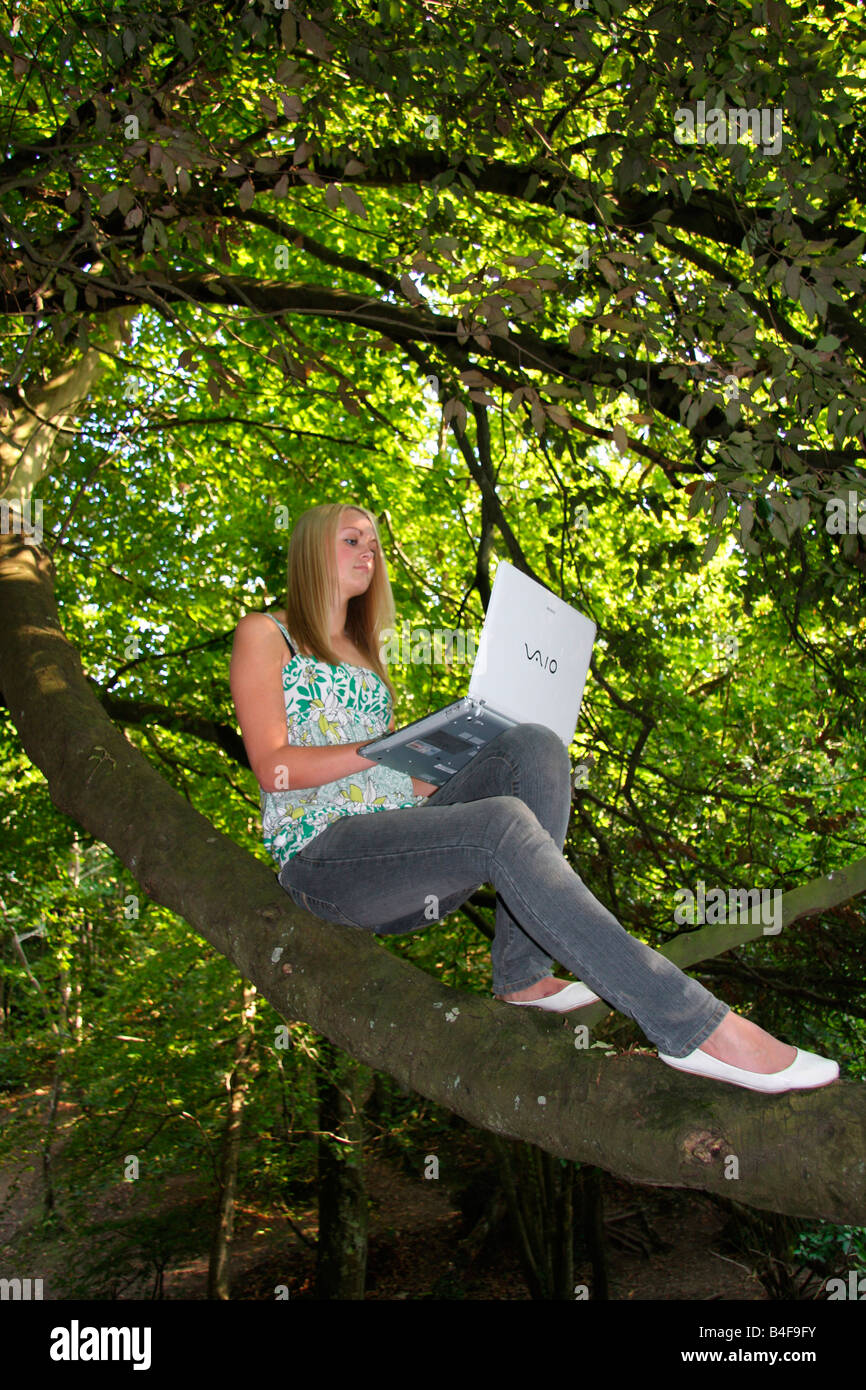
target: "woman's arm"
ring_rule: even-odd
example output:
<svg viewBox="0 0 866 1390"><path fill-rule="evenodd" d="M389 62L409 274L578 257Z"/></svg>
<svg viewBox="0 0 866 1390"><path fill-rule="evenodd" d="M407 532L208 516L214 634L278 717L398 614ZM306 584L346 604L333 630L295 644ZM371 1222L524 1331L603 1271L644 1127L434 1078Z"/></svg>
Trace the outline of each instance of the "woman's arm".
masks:
<svg viewBox="0 0 866 1390"><path fill-rule="evenodd" d="M230 687L245 747L252 770L263 790L271 791L318 786L376 765L356 752L362 741L325 747L304 747L287 744L286 713L282 685L281 672L287 650L284 638L271 620L263 614L251 613L240 619L235 632L230 669Z"/></svg>

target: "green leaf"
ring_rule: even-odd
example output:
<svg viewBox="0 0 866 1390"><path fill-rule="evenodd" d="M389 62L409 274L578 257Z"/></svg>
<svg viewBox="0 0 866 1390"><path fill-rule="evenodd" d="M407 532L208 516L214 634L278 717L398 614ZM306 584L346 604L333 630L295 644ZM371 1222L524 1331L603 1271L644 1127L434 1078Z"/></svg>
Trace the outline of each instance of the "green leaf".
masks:
<svg viewBox="0 0 866 1390"><path fill-rule="evenodd" d="M785 291L789 298L793 300L797 300L799 295L801 280L800 272L796 265L789 265L784 275L784 283Z"/></svg>
<svg viewBox="0 0 866 1390"><path fill-rule="evenodd" d="M286 9L283 13L280 22L280 34L282 46L288 51L292 50L296 47L298 39L297 25L294 16Z"/></svg>
<svg viewBox="0 0 866 1390"><path fill-rule="evenodd" d="M613 427L612 436L613 442L619 453L625 456L629 451L630 446L627 433L623 425L618 424Z"/></svg>
<svg viewBox="0 0 866 1390"><path fill-rule="evenodd" d="M358 194L353 189L341 186L340 193L344 203L349 210L354 213L365 219L369 217L365 206Z"/></svg>
<svg viewBox="0 0 866 1390"><path fill-rule="evenodd" d="M188 25L182 20L174 17L172 24L176 42L181 53L188 61L192 61L195 55L195 44L192 33Z"/></svg>
<svg viewBox="0 0 866 1390"><path fill-rule="evenodd" d="M691 497L688 512L689 518L693 518L701 509L706 491L706 483L703 479L698 481L697 485Z"/></svg>
<svg viewBox="0 0 866 1390"><path fill-rule="evenodd" d="M701 557L701 563L706 564L714 556L720 545L723 538L722 533L717 532L710 535L708 538Z"/></svg>

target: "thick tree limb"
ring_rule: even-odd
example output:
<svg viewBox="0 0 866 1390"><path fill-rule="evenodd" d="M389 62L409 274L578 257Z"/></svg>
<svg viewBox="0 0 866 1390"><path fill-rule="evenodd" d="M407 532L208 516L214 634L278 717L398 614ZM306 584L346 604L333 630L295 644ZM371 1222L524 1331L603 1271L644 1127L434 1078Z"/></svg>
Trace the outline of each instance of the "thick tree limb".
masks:
<svg viewBox="0 0 866 1390"><path fill-rule="evenodd" d="M216 829L169 786L111 723L87 684L77 655L62 633L53 598L51 560L46 551L7 535L0 539L0 684L27 753L46 776L54 804L114 850L151 898L180 915L233 963L284 1016L301 1018L353 1055L493 1133L526 1140L553 1154L589 1162L633 1181L722 1192L760 1208L852 1224L866 1223L866 1085L843 1081L815 1092L766 1097L675 1073L647 1055L602 1056L574 1048L573 1020L511 1010L487 997L452 990L384 949L368 933L324 924L294 906L268 868ZM813 911L858 890L854 868L837 890L837 877L801 910ZM739 1170L735 1190L725 1178L725 1158L736 1154Z"/></svg>
<svg viewBox="0 0 866 1390"><path fill-rule="evenodd" d="M66 367L46 384L29 387L27 393L30 412L16 410L6 431L0 438L0 496L11 498L30 495L47 471L50 458L56 467L59 461L56 449L57 436L87 397L104 368L99 350L101 344L92 346L70 367ZM123 308L106 321L105 338L109 345L117 345L134 314L129 308Z"/></svg>
<svg viewBox="0 0 866 1390"><path fill-rule="evenodd" d="M181 302L251 309L269 321L282 315L308 315L352 323L381 333L402 347L419 341L437 349L459 372L475 367L469 348L457 340L458 318L430 311L425 302L416 308L392 303L357 292L309 282L288 283L210 272L198 275L178 274L169 280L152 273L149 278L121 282L96 273L77 273L67 264L76 297L67 312L84 315L105 313L121 308L137 307L141 303L156 304L170 314L172 304ZM583 383L618 390L621 380L644 379L655 410L673 423L681 425L680 405L685 391L664 376L662 367L628 355L614 357L602 352L583 351L576 356L565 343L544 337L525 325L507 337L489 334L484 374L492 383L513 391L523 384L526 371L543 372L573 386ZM692 430L693 438L726 439L734 427L715 405ZM23 291L6 292L0 284L0 312L16 314ZM46 288L41 297L46 313L56 312L64 297L57 288ZM30 255L48 269L52 260L30 248ZM845 462L853 464L863 451L845 452ZM98 302L89 304L87 290L98 290ZM652 451L631 441L635 450L651 457ZM780 459L776 461L782 474L786 470Z"/></svg>
<svg viewBox="0 0 866 1390"><path fill-rule="evenodd" d="M312 283L287 284L208 272L200 275L176 275L170 281L157 274L116 281L102 273L78 271L71 262L61 266L70 277L75 298L68 311L83 316L131 310L147 303L171 320L174 302L250 309L266 320L297 314L352 322L362 328L378 331L406 351L420 341L435 349L459 371L477 368L472 355L479 350L458 342L458 318L431 313L426 305L407 307L350 291ZM512 391L525 384L525 372L543 372L574 388L585 383L601 389L620 390L620 385L644 379L654 411L681 426L680 404L688 388L678 386L663 375L664 368L631 356L616 356L584 350L574 355L565 343L545 337L525 326L506 337L486 334L484 374L491 383ZM865 456L862 448L796 448L794 462L786 460L778 440L772 466L780 477L798 476L804 469L820 472L833 468L860 467ZM692 439L724 441L735 428L716 405L691 428ZM703 468L669 461L664 454L628 436L629 448L675 473L701 473ZM0 313L21 314L21 304L33 296L33 286L20 285L10 292L0 285ZM46 313L56 313L64 300L58 288L47 288L39 297ZM54 257L26 244L32 261L47 271L54 265ZM574 415L573 428L599 438L612 438L610 432L588 426ZM764 371L767 365L759 362L752 372ZM88 294L97 294L95 303L88 302Z"/></svg>
<svg viewBox="0 0 866 1390"><path fill-rule="evenodd" d="M98 697L109 716L124 724L143 725L156 724L165 729L184 732L201 741L218 747L243 768L249 768L249 762L242 739L232 726L183 710L173 710L169 707L154 702L134 700L102 692Z"/></svg>

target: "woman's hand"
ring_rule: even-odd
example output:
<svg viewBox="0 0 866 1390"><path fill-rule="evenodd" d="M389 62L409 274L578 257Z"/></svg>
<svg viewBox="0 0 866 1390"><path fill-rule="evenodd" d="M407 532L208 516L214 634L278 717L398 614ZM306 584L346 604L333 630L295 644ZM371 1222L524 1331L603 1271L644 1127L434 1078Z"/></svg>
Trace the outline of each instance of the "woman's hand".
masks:
<svg viewBox="0 0 866 1390"><path fill-rule="evenodd" d="M438 788L436 784L431 784L418 778L412 777L413 792L417 795L428 796L435 792ZM388 727L388 732L395 732L395 718L392 713L391 721Z"/></svg>
<svg viewBox="0 0 866 1390"><path fill-rule="evenodd" d="M411 778L414 791L416 795L428 796L438 790L438 786L414 777Z"/></svg>

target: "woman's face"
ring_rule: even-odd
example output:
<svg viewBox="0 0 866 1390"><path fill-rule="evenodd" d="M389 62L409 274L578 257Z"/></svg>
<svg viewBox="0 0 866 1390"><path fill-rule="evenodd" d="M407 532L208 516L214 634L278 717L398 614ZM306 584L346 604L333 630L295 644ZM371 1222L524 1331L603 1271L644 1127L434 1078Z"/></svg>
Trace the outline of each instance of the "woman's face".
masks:
<svg viewBox="0 0 866 1390"><path fill-rule="evenodd" d="M347 600L366 591L372 579L375 565L379 562L378 547L373 527L364 514L351 510L345 510L341 516L336 539L336 551L337 573L341 599Z"/></svg>

